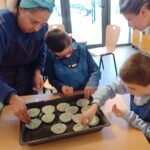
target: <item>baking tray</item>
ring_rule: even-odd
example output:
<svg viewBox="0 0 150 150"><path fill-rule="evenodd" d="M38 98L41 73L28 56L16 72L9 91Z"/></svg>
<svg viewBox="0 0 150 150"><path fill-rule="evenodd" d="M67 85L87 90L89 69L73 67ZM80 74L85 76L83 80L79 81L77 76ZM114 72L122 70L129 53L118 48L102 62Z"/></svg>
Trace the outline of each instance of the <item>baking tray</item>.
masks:
<svg viewBox="0 0 150 150"><path fill-rule="evenodd" d="M52 133L50 130L50 127L54 124L62 121L59 120L59 115L62 113L55 109L56 118L55 119L53 122L48 124L43 122L42 123L38 128L34 130L30 130L26 128L24 123L22 122L20 122L20 144L30 144L30 145L34 144L38 144L54 140L56 140L64 138L81 134L93 132L98 131L105 127L110 125L110 123L109 121L100 109L99 108L96 114L100 119L100 120L99 124L93 127L88 127L90 128L81 131L75 132L73 130L73 125L77 124L72 121L68 123L64 123L67 125L67 129L65 132L65 133L57 135ZM83 97L83 94L78 94L80 95L69 96L52 100L44 101L29 103L27 105L27 109L34 108L34 107L39 108L41 109L43 106L48 105L52 105L57 106L57 104L64 102L66 102L70 104L72 106L76 106L76 101ZM76 113L80 113L82 108L78 107L79 109L80 110Z"/></svg>

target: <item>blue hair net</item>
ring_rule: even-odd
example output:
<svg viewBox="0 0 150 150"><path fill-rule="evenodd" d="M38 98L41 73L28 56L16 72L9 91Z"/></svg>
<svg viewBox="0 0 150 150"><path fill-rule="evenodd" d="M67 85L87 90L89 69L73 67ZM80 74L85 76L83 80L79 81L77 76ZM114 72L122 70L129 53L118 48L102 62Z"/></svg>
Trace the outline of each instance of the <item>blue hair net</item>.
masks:
<svg viewBox="0 0 150 150"><path fill-rule="evenodd" d="M53 12L53 8L55 5L54 6L54 1L52 0L21 0L20 5L20 7L25 8L30 8L28 9L32 8L30 9L34 8L38 8L39 7L48 9L51 14Z"/></svg>

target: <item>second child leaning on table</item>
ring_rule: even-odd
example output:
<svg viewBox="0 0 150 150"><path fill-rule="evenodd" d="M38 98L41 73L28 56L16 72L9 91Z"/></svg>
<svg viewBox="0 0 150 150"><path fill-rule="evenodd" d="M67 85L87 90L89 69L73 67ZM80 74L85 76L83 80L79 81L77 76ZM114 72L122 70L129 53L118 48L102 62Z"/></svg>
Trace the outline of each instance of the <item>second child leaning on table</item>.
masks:
<svg viewBox="0 0 150 150"><path fill-rule="evenodd" d="M74 90L84 90L85 99L86 98L88 98L94 93L98 86L101 75L100 70L97 65L94 61L92 57L89 53L86 45L84 44L79 44L73 39L65 32L59 29L55 29L53 30L48 32L45 38L45 41L49 49L47 56L45 68L45 72L48 77L49 82L60 92L64 93L65 95L69 95L73 93Z"/></svg>
<svg viewBox="0 0 150 150"><path fill-rule="evenodd" d="M103 88L100 89L93 94L93 102L92 106L89 110L84 113L81 119L81 123L85 126L89 124L96 112L98 108L98 107L103 106L106 101L115 97L117 93L118 94L122 94L121 95L129 93L135 96L134 97L130 102L130 110L125 112L121 110L115 105L112 107L112 111L119 117L121 117L127 121L130 124L143 132L149 141L150 141L150 56L147 56L139 52L134 54L123 64L123 65L119 73L121 80L119 80L115 81L108 85Z"/></svg>

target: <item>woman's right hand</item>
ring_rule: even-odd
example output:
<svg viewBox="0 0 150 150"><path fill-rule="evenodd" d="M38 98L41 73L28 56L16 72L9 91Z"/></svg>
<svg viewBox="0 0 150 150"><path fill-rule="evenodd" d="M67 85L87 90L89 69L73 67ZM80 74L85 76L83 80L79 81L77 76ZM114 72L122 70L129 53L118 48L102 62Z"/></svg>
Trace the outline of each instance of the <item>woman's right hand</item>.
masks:
<svg viewBox="0 0 150 150"><path fill-rule="evenodd" d="M82 125L86 127L87 126L89 125L96 113L98 108L98 105L94 103L95 104L91 104L93 105L86 111L85 111L81 117L80 121Z"/></svg>
<svg viewBox="0 0 150 150"><path fill-rule="evenodd" d="M69 95L73 94L73 87L67 86L62 86L62 91L64 95Z"/></svg>
<svg viewBox="0 0 150 150"><path fill-rule="evenodd" d="M12 108L13 112L19 119L25 123L28 123L26 124L30 123L30 118L28 114L26 106L24 102L20 97L15 94L12 94L10 97L10 101L9 102Z"/></svg>

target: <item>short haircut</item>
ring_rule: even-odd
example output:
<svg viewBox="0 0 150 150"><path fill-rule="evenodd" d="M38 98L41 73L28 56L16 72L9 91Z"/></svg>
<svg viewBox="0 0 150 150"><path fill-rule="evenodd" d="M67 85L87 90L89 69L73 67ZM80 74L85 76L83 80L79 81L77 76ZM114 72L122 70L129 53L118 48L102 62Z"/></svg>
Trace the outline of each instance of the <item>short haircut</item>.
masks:
<svg viewBox="0 0 150 150"><path fill-rule="evenodd" d="M46 34L45 39L45 41L49 49L50 50L54 52L61 52L71 44L70 38L68 34L60 29L55 29L50 31Z"/></svg>
<svg viewBox="0 0 150 150"><path fill-rule="evenodd" d="M124 81L123 82L127 83L131 83L143 86L148 86L146 85L150 84L150 56L147 56L140 52L138 52L132 55L132 56L128 58L122 66L119 73L120 78Z"/></svg>
<svg viewBox="0 0 150 150"><path fill-rule="evenodd" d="M139 14L142 6L145 5L146 8L149 9L150 9L150 0L120 0L119 3L120 9L120 13L131 13L137 15Z"/></svg>

